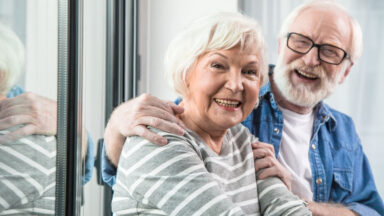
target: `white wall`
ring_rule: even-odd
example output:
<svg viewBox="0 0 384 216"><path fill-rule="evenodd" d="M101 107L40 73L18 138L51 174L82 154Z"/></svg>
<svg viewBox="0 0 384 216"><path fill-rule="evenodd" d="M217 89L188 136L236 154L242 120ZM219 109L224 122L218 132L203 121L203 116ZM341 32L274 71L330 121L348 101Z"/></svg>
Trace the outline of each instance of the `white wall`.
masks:
<svg viewBox="0 0 384 216"><path fill-rule="evenodd" d="M145 92L164 99L174 100L177 96L169 86L164 77L164 66L163 61L167 46L176 35L179 32L195 19L205 15L221 11L234 12L238 10L238 0L232 0L163 0L159 1L151 0L140 0L140 20L139 51L141 55L141 79L139 85L139 93Z"/></svg>
<svg viewBox="0 0 384 216"><path fill-rule="evenodd" d="M47 0L40 0L38 1L27 1L27 17L26 21L27 25L26 37L26 42L25 46L26 50L26 58L25 89L28 91L33 92L50 98L56 100L57 96L57 76L58 56L57 52L58 48L58 28L57 30L58 22L57 1Z"/></svg>

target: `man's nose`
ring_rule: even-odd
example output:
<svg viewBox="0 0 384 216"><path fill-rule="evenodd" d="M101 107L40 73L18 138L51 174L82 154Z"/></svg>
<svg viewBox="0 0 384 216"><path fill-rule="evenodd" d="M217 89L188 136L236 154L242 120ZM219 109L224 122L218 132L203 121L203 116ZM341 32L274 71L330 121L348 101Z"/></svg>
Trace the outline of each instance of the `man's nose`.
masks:
<svg viewBox="0 0 384 216"><path fill-rule="evenodd" d="M316 66L320 64L320 58L319 60L318 49L320 48L316 47L313 47L309 52L302 57L306 66Z"/></svg>

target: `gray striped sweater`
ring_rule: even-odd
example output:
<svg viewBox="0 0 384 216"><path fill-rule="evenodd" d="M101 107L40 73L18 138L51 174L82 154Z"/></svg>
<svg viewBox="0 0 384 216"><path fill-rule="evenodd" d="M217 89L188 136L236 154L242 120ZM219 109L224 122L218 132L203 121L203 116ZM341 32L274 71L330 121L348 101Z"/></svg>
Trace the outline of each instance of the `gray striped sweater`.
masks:
<svg viewBox="0 0 384 216"><path fill-rule="evenodd" d="M25 137L10 144L0 144L0 215L54 215L55 199L56 151L56 138L52 136L33 135ZM0 136L9 132L9 130L0 131Z"/></svg>
<svg viewBox="0 0 384 216"><path fill-rule="evenodd" d="M117 182L113 188L114 192L112 203L113 212L118 215L229 215L312 215L309 211L297 197L291 194L279 178L271 178L264 180L256 181L253 154L250 144L257 140L244 126L238 125L228 130L223 142L220 155L216 154L196 133L188 130L184 136L179 136L159 131L151 128L152 130L168 139L168 145L161 147L139 137L127 138L119 162L117 174Z"/></svg>

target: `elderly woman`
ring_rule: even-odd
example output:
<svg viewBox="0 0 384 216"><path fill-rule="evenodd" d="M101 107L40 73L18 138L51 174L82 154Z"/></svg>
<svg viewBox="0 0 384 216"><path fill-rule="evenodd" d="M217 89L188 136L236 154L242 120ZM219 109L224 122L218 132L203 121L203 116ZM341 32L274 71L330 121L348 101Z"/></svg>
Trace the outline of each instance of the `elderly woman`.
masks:
<svg viewBox="0 0 384 216"><path fill-rule="evenodd" d="M245 119L258 102L258 94L260 85L265 82L267 70L265 48L265 44L258 24L253 20L236 13L220 13L213 16L203 18L197 21L172 41L166 56L166 68L174 88L183 98L182 105L185 109L184 113L178 116L188 128L184 136L179 136L152 129L155 132L167 138L169 145L159 146L139 137L131 137L126 140L118 165L117 177L112 204L113 211L118 215L140 214L157 215L311 215L302 201L290 193L283 183L278 178L272 178L262 181L257 181L251 144L257 140L246 128L239 123Z"/></svg>
<svg viewBox="0 0 384 216"><path fill-rule="evenodd" d="M55 185L56 145L56 140L54 136L30 135L14 141L1 141L0 146L0 215L54 215L55 199ZM22 44L14 32L0 23L0 101L5 100L6 94L15 83L23 64L24 56L24 50ZM20 126L0 130L0 137L5 135L20 128Z"/></svg>

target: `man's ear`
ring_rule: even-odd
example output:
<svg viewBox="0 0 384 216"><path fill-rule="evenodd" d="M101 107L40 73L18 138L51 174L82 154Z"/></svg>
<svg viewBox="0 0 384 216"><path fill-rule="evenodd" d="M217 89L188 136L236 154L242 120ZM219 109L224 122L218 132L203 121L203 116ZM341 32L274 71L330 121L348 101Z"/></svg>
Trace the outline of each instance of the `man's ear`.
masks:
<svg viewBox="0 0 384 216"><path fill-rule="evenodd" d="M278 38L278 56L280 54L281 50L281 38L282 37Z"/></svg>
<svg viewBox="0 0 384 216"><path fill-rule="evenodd" d="M346 69L342 78L339 82L339 84L342 84L346 78L349 74L351 69L354 64L355 63L351 62Z"/></svg>

